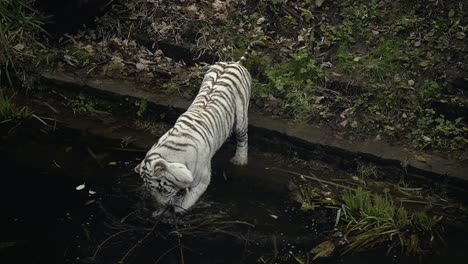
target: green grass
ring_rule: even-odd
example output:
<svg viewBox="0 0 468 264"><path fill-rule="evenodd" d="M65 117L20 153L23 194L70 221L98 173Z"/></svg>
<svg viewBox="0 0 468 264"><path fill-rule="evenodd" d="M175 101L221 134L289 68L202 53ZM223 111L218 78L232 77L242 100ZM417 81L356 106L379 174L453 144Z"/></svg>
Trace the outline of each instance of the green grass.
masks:
<svg viewBox="0 0 468 264"><path fill-rule="evenodd" d="M369 192L365 191L361 188L352 191L346 190L342 198L343 202L339 222L345 226L345 235L349 242L344 252L366 250L381 246L385 244L389 245L389 252L395 248L400 248L401 251L407 255L419 255L427 252L438 242L442 241L441 234L443 230L441 223L441 217L433 216L429 216L424 212L418 212L410 213L403 207L394 205L392 199L388 196L374 195Z"/></svg>
<svg viewBox="0 0 468 264"><path fill-rule="evenodd" d="M381 82L386 79L402 72L400 60L402 56L401 46L403 44L396 40L387 40L375 47L371 47L368 51L361 53L352 53L346 48L340 47L336 55L340 66L343 71L354 76L358 76L358 79L368 81L370 85Z"/></svg>
<svg viewBox="0 0 468 264"><path fill-rule="evenodd" d="M33 113L26 107L18 107L14 104L12 100L13 96L9 97L8 97L2 93L0 93L0 120L2 123L8 121L15 119L21 119L29 116Z"/></svg>
<svg viewBox="0 0 468 264"><path fill-rule="evenodd" d="M74 114L89 114L94 113L96 112L98 107L98 103L96 99L93 97L80 93L73 99L69 100L68 104L71 108Z"/></svg>
<svg viewBox="0 0 468 264"><path fill-rule="evenodd" d="M70 54L74 56L77 60L83 63L95 63L99 62L100 59L99 58L97 55L90 52L83 48L75 47L74 47L70 50ZM112 64L111 67L113 67Z"/></svg>
<svg viewBox="0 0 468 264"><path fill-rule="evenodd" d="M248 62L246 66L252 72L250 73L261 81L254 83L253 94L253 98L267 98L271 96L284 99L280 106L285 113L296 120L307 121L312 113L316 110L314 102L316 97L315 93L316 87L321 87L324 80L324 74L310 53L304 49L292 55L290 59L277 63L273 63L273 59L266 55L254 55Z"/></svg>
<svg viewBox="0 0 468 264"><path fill-rule="evenodd" d="M12 122L16 122L25 120L33 118L45 125L48 125L43 119L34 114L30 108L26 106L17 106L13 101L13 96L9 97L0 91L0 124Z"/></svg>
<svg viewBox="0 0 468 264"><path fill-rule="evenodd" d="M40 35L45 33L43 28L46 18L38 11L33 6L35 0L1 0L0 6L0 77L4 75L12 86L12 78L9 74L11 70L24 84L29 78L25 70L35 64L36 54L39 50L44 48L44 45L38 41Z"/></svg>
<svg viewBox="0 0 468 264"><path fill-rule="evenodd" d="M169 128L167 124L155 122L143 120L136 120L134 124L134 125L136 129L146 131L156 136L160 136L166 132Z"/></svg>

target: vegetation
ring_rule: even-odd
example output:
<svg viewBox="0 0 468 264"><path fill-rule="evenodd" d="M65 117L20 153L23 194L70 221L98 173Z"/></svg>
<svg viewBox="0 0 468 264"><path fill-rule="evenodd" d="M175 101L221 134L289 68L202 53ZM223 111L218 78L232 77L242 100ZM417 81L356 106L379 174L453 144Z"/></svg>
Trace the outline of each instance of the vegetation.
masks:
<svg viewBox="0 0 468 264"><path fill-rule="evenodd" d="M48 125L43 119L33 113L33 112L29 107L25 106L18 107L13 101L13 96L8 97L0 89L0 124L11 122L18 122L33 118L45 125Z"/></svg>
<svg viewBox="0 0 468 264"><path fill-rule="evenodd" d="M384 196L378 195L373 195L359 187L353 191L346 190L342 198L344 204L337 214L342 215L337 222L344 224L344 234L348 238L349 243L345 252L352 251L370 249L385 243L389 244L389 251L398 246L407 255L419 255L426 252L436 243L442 241L441 235L442 229L441 221L442 217L430 216L423 212L410 213L403 207L399 207L395 206L390 196L386 193Z"/></svg>
<svg viewBox="0 0 468 264"><path fill-rule="evenodd" d="M2 0L0 3L0 81L3 76L12 85L13 79L10 73L14 73L14 78L18 78L23 85L30 86L31 79L28 75L28 70L32 70L33 66L41 60L48 60L48 55L41 55L41 50L45 50L45 46L40 42L40 36L46 32L42 29L47 18L33 7L34 0Z"/></svg>
<svg viewBox="0 0 468 264"><path fill-rule="evenodd" d="M300 204L303 211L310 211L328 208L336 211L335 234L326 241L312 250L314 259L326 255L330 255L336 250L344 254L351 252L386 247L388 253L398 250L404 255L413 256L421 256L429 253L443 244L444 222L454 217L458 219L464 219L467 213L466 209L450 200L441 197L422 187L413 188L402 182L394 184L378 180L378 170L373 164L358 164L356 173L359 177L351 175L335 178L323 179L314 175L306 175L276 168L273 169L297 176L291 183L290 187L292 198ZM334 246L329 247L330 243Z"/></svg>
<svg viewBox="0 0 468 264"><path fill-rule="evenodd" d="M74 114L86 114L84 113L90 114L94 113L99 110L97 110L97 104L96 99L90 96L88 96L82 93L80 93L73 99L69 99L68 103L72 110Z"/></svg>

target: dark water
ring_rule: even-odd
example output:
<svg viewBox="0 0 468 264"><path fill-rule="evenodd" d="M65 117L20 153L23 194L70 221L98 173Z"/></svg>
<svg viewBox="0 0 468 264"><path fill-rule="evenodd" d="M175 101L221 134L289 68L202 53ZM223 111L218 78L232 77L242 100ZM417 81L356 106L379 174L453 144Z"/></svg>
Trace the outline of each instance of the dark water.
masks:
<svg viewBox="0 0 468 264"><path fill-rule="evenodd" d="M3 130L0 148L1 182L0 263L120 263L216 263L297 263L293 256L304 256L306 251L323 241L332 229L335 215L331 210L317 210L312 213L303 213L288 198L285 191L285 176L265 168L276 166L287 166L290 162L254 152L250 152L250 165L242 168L230 165L227 161L231 153L231 149L222 150L214 159L212 184L195 209L183 216L169 217L157 223L148 216L151 204L139 188L141 182L131 170L144 153L116 150L111 149L120 147L120 143L91 136L81 132L61 128L54 132L45 133L26 125L7 135L8 130ZM385 250L380 250L316 261L320 263L377 263L467 263L468 258L466 233L450 233L446 249L441 249L441 254L422 260L405 258L398 255L385 255ZM74 188L84 182L86 187L79 191Z"/></svg>

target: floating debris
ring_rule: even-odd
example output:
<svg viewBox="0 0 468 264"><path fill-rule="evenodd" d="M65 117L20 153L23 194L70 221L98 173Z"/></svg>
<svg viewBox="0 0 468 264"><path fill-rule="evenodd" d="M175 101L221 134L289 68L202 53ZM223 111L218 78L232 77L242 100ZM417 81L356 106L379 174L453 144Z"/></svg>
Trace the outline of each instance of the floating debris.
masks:
<svg viewBox="0 0 468 264"><path fill-rule="evenodd" d="M323 257L328 257L332 255L335 251L336 247L334 243L332 241L328 240L321 243L312 249L310 252L313 256L312 261L318 258Z"/></svg>

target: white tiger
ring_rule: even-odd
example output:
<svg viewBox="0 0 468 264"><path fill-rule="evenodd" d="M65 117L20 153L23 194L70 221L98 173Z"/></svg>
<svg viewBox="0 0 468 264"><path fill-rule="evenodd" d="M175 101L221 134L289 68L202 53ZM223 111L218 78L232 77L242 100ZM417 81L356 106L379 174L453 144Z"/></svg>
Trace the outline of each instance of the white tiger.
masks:
<svg viewBox="0 0 468 264"><path fill-rule="evenodd" d="M263 42L255 41L249 45L243 56L236 62L219 62L211 66L205 75L198 94L187 111L178 118L173 128L166 132L148 152L143 160L134 170L139 174L161 208L152 214L156 216L161 214L164 208L170 205L174 206L175 212L182 212L191 208L208 187L211 177L211 160L213 156L234 130L237 142L235 154L231 162L237 165L246 165L248 161L248 109L251 91L251 77L248 71L243 65L252 52L252 48L256 46L263 46Z"/></svg>

